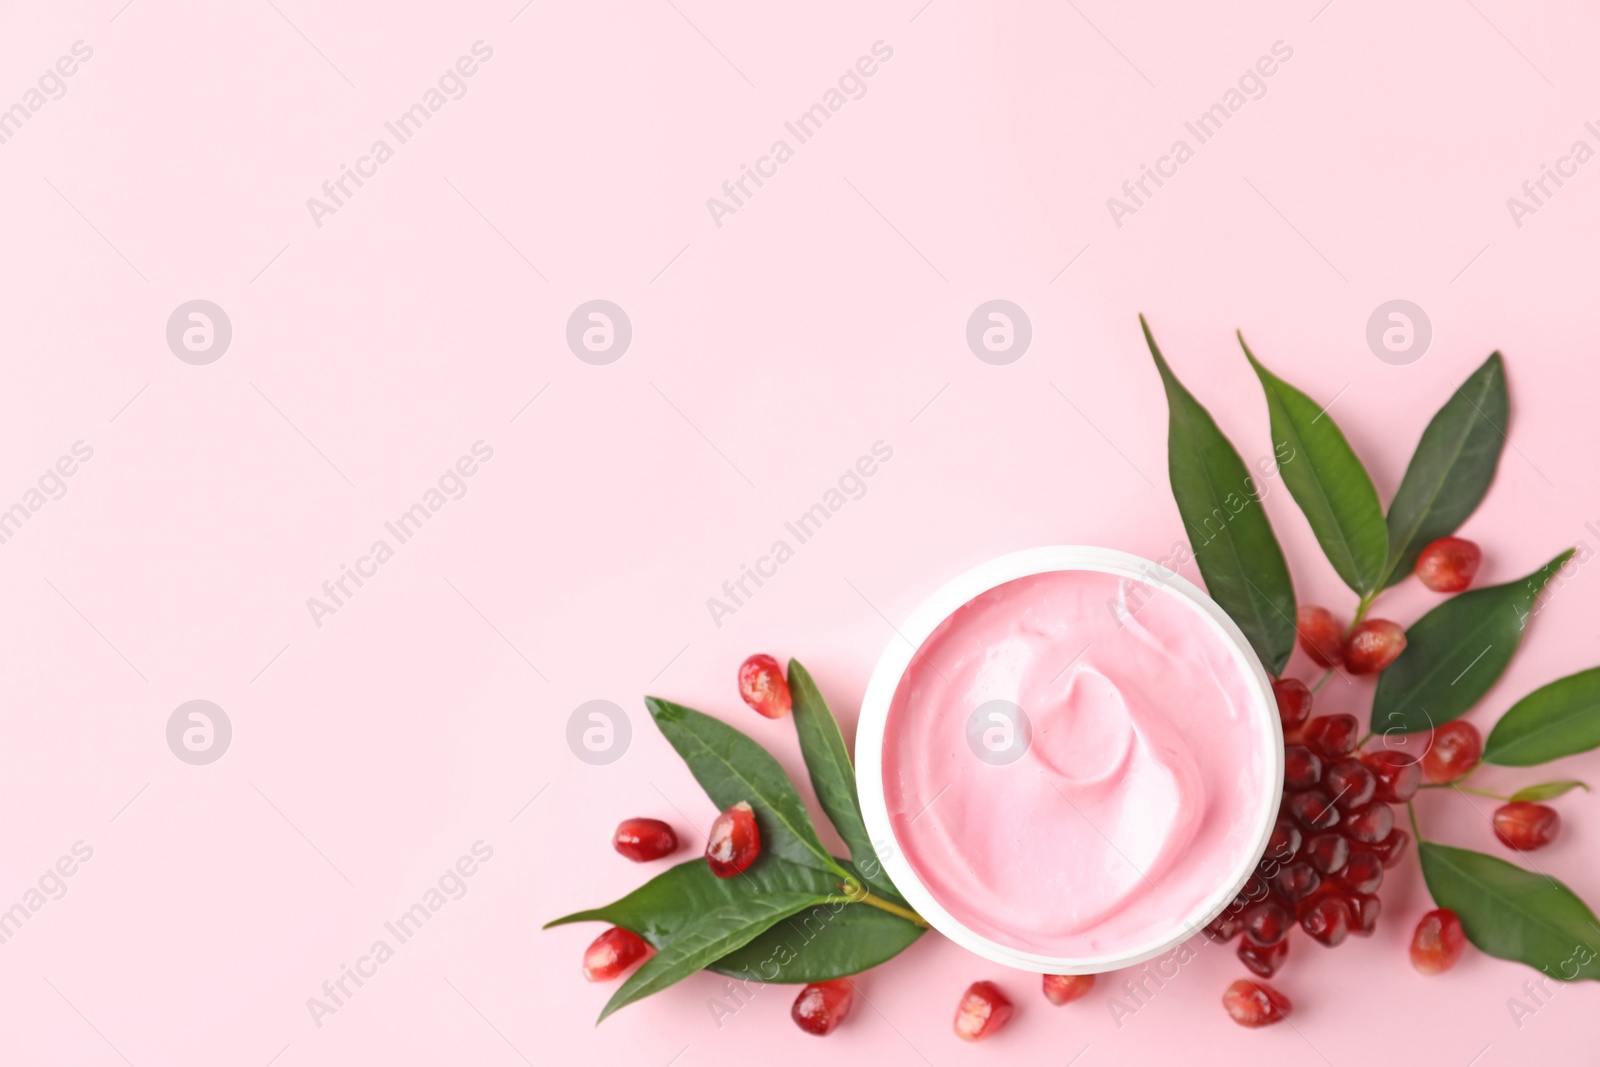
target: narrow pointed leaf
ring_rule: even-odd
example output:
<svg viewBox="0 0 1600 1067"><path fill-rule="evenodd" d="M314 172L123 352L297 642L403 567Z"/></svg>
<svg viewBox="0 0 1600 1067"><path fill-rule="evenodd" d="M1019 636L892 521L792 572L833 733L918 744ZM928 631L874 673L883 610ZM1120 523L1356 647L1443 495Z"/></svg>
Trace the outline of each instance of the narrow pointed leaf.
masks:
<svg viewBox="0 0 1600 1067"><path fill-rule="evenodd" d="M1373 701L1371 729L1379 733L1408 733L1431 729L1457 718L1473 707L1500 677L1518 647L1541 589L1574 552L1569 549L1529 576L1513 582L1469 591L1448 599L1407 629L1407 646L1396 661L1380 675Z"/></svg>
<svg viewBox="0 0 1600 1067"><path fill-rule="evenodd" d="M792 699L793 717L813 787L819 802L850 850L852 864L872 886L897 894L892 882L883 870L862 818L855 774L840 728L808 671L798 661L790 659L788 670L788 683Z"/></svg>
<svg viewBox="0 0 1600 1067"><path fill-rule="evenodd" d="M1585 792L1589 792L1590 788L1586 783L1574 780L1564 780L1537 784L1520 789L1511 795L1510 800L1514 802L1540 802L1556 798L1580 787Z"/></svg>
<svg viewBox="0 0 1600 1067"><path fill-rule="evenodd" d="M1496 351L1459 387L1433 417L1420 440L1387 513L1390 549L1383 586L1394 585L1412 573L1419 552L1434 540L1454 533L1481 501L1492 482L1504 446L1508 415L1507 389L1502 356Z"/></svg>
<svg viewBox="0 0 1600 1067"><path fill-rule="evenodd" d="M1547 684L1514 704L1496 724L1486 741L1483 756L1484 762L1506 766L1531 766L1600 747L1600 668L1592 668Z"/></svg>
<svg viewBox="0 0 1600 1067"><path fill-rule="evenodd" d="M760 831L763 854L773 855L819 870L841 872L841 868L822 845L806 809L781 766L760 744L727 723L681 705L651 697L645 701L659 729L688 765L695 778L720 810L742 801L752 804Z"/></svg>
<svg viewBox="0 0 1600 1067"><path fill-rule="evenodd" d="M1253 492L1254 482L1239 455L1207 411L1172 373L1142 316L1141 326L1164 385L1169 405L1168 469L1173 493L1209 595L1234 619L1269 673L1281 675L1295 643L1295 597L1288 569L1263 507Z"/></svg>
<svg viewBox="0 0 1600 1067"><path fill-rule="evenodd" d="M669 942L630 976L608 1001L597 1020L602 1021L621 1008L664 989L747 944L778 922L810 908L826 905L830 898L808 893L775 893L734 901L706 914Z"/></svg>
<svg viewBox="0 0 1600 1067"><path fill-rule="evenodd" d="M1600 979L1600 926L1593 911L1565 885L1543 874L1529 871L1490 855L1429 842L1419 842L1419 855L1426 883L1435 903L1456 913L1470 942L1489 955L1527 964L1560 980Z"/></svg>
<svg viewBox="0 0 1600 1067"><path fill-rule="evenodd" d="M821 916L796 915L778 922L750 943L707 966L709 970L732 976L778 983L806 983L826 981L861 973L898 955L927 930L922 927L877 908L860 904L846 906L823 922Z"/></svg>
<svg viewBox="0 0 1600 1067"><path fill-rule="evenodd" d="M1286 486L1305 515L1329 562L1350 588L1363 596L1379 586L1388 556L1388 534L1382 507L1371 479L1331 415L1308 396L1266 369L1254 356L1240 334L1240 344L1260 380L1266 397L1275 455Z"/></svg>

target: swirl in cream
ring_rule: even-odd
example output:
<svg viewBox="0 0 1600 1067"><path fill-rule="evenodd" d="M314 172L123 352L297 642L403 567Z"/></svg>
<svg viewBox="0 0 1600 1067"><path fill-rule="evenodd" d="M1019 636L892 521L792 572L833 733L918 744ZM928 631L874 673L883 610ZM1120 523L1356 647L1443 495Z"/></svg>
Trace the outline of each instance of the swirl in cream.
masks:
<svg viewBox="0 0 1600 1067"><path fill-rule="evenodd" d="M993 941L1043 956L1082 958L1115 954L1175 936L1204 918L1203 905L1230 884L1257 845L1272 773L1263 698L1223 632L1193 604L1171 592L1092 570L1046 572L1005 583L962 605L926 640L901 679L888 713L882 767L891 825L906 858L933 897L960 923ZM1008 705L1023 710L1011 729L989 709ZM985 716L1000 733L985 733Z"/></svg>

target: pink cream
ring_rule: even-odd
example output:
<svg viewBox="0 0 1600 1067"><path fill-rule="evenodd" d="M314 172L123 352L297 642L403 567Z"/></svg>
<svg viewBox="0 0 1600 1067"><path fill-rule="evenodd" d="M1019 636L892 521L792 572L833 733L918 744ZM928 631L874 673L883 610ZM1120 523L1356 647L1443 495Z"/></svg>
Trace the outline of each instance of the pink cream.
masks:
<svg viewBox="0 0 1600 1067"><path fill-rule="evenodd" d="M1168 591L1094 571L1052 571L1008 582L964 604L931 634L901 679L888 713L882 766L889 816L898 844L927 889L955 920L994 942L1044 956L1082 958L1121 954L1176 937L1206 918L1206 901L1231 888L1258 844L1266 796L1275 792L1263 701L1229 641L1195 605ZM1029 730L1020 731L986 711L975 720L973 712L995 700L1022 708Z"/></svg>

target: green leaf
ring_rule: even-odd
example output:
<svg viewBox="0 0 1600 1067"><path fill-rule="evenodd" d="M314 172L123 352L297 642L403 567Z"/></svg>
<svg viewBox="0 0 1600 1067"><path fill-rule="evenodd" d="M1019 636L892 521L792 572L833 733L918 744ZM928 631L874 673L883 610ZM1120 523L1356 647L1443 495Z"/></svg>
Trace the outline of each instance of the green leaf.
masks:
<svg viewBox="0 0 1600 1067"><path fill-rule="evenodd" d="M821 844L807 811L781 766L760 744L738 730L710 716L675 703L649 697L645 701L659 729L686 762L694 776L718 809L725 809L742 800L751 804L755 812L764 854L776 856L820 870L847 874Z"/></svg>
<svg viewBox="0 0 1600 1067"><path fill-rule="evenodd" d="M1266 397L1274 449L1285 484L1307 518L1328 560L1347 585L1363 597L1379 586L1388 556L1388 533L1381 504L1370 477L1330 414L1306 395L1269 371L1256 359L1240 333L1239 342L1261 382Z"/></svg>
<svg viewBox="0 0 1600 1067"><path fill-rule="evenodd" d="M1293 649L1296 635L1294 591L1287 566L1265 512L1253 491L1254 482L1238 453L1206 410L1171 372L1141 314L1141 326L1165 388L1169 406L1169 475L1173 493L1209 594L1239 626L1269 674L1280 675Z"/></svg>
<svg viewBox="0 0 1600 1067"><path fill-rule="evenodd" d="M1543 586L1573 554L1571 548L1526 578L1500 585L1473 590L1448 599L1409 628L1406 649L1379 677L1372 709L1371 730L1382 733L1408 733L1431 729L1460 717L1478 701L1500 677L1520 643L1530 613Z"/></svg>
<svg viewBox="0 0 1600 1067"><path fill-rule="evenodd" d="M1514 802L1540 802L1558 797L1576 788L1589 792L1590 788L1586 783L1574 780L1564 780L1543 783L1526 787L1517 791L1511 795L1510 800Z"/></svg>
<svg viewBox="0 0 1600 1067"><path fill-rule="evenodd" d="M1600 747L1600 666L1571 675L1545 685L1514 704L1496 724L1485 743L1483 762L1506 766L1530 766Z"/></svg>
<svg viewBox="0 0 1600 1067"><path fill-rule="evenodd" d="M1561 980L1600 979L1600 953L1595 946L1600 930L1594 913L1566 886L1545 875L1528 871L1488 854L1419 841L1419 853L1426 884L1437 905L1455 911L1470 942L1489 955L1527 964Z"/></svg>
<svg viewBox="0 0 1600 1067"><path fill-rule="evenodd" d="M893 958L925 932L924 928L874 907L854 903L822 922L821 917L797 916L779 922L744 947L709 965L709 969L727 975L779 983L805 983L826 981L859 973Z"/></svg>
<svg viewBox="0 0 1600 1067"><path fill-rule="evenodd" d="M1496 351L1461 385L1433 417L1420 440L1388 511L1389 553L1383 586L1394 585L1412 573L1418 553L1434 540L1452 534L1480 503L1492 482L1504 445L1508 414L1507 389L1502 356Z"/></svg>
<svg viewBox="0 0 1600 1067"><path fill-rule="evenodd" d="M704 915L666 944L626 980L605 1005L596 1023L627 1005L664 989L747 944L776 923L807 909L828 904L834 898L810 893L776 893L736 900Z"/></svg>
<svg viewBox="0 0 1600 1067"><path fill-rule="evenodd" d="M788 683L792 699L793 716L801 747L818 800L849 849L853 865L872 886L894 893L898 893L881 865L862 818L854 769L838 725L810 674L798 661L791 659L788 666Z"/></svg>
<svg viewBox="0 0 1600 1067"><path fill-rule="evenodd" d="M858 973L891 959L925 932L924 928L880 909L862 904L852 904L823 924L801 918L781 921L741 948L707 966L718 973L779 983L822 981ZM680 863L618 900L598 908L573 913L545 924L546 928L577 922L601 922L634 931L659 950L703 915L736 901L766 894L800 892L825 896L838 891L836 877L774 857L762 856L738 878L722 879L712 874L702 857Z"/></svg>

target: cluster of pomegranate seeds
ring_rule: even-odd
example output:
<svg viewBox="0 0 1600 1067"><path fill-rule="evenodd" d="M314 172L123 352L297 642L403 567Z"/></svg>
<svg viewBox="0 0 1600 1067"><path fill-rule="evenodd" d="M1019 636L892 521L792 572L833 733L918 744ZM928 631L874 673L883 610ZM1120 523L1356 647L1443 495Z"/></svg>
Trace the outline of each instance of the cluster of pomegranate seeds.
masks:
<svg viewBox="0 0 1600 1067"><path fill-rule="evenodd" d="M1426 975L1435 975L1451 969L1465 952L1466 940L1462 925L1454 912L1448 909L1436 909L1423 916L1414 933L1410 950L1411 961L1415 969Z"/></svg>
<svg viewBox="0 0 1600 1067"><path fill-rule="evenodd" d="M790 690L782 670L776 659L766 653L749 656L740 666L738 672L738 687L742 699L757 712L770 719L782 718L790 713L792 705Z"/></svg>
<svg viewBox="0 0 1600 1067"><path fill-rule="evenodd" d="M954 1029L957 1036L965 1041L974 1042L989 1038L1001 1029L1013 1014L1013 1004L992 981L981 981L970 984L958 1006L954 1021Z"/></svg>
<svg viewBox="0 0 1600 1067"><path fill-rule="evenodd" d="M585 951L583 961L583 974L587 980L593 982L608 981L617 977L650 954L651 950L648 944L634 932L618 927L612 927L603 932Z"/></svg>
<svg viewBox="0 0 1600 1067"><path fill-rule="evenodd" d="M849 1014L853 1006L855 987L847 977L806 985L797 997L791 1009L791 1017L799 1028L808 1033L819 1036L826 1036L839 1026Z"/></svg>
<svg viewBox="0 0 1600 1067"><path fill-rule="evenodd" d="M1058 975L1044 974L1042 980L1043 993L1052 1004L1060 1006L1077 1000L1088 994L1094 988L1095 978L1094 974L1072 975Z"/></svg>
<svg viewBox="0 0 1600 1067"><path fill-rule="evenodd" d="M1376 673L1388 667L1406 647L1405 631L1399 624L1383 619L1369 619L1356 625L1348 636L1344 651L1345 668L1351 675L1362 675Z"/></svg>
<svg viewBox="0 0 1600 1067"><path fill-rule="evenodd" d="M670 825L660 820L651 818L630 818L619 824L613 835L613 848L621 855L636 862L646 862L661 858L677 850L678 842L675 832Z"/></svg>
<svg viewBox="0 0 1600 1067"><path fill-rule="evenodd" d="M1435 592L1448 593L1461 592L1469 587L1478 570L1482 556L1480 548L1472 541L1456 537L1444 537L1426 546L1418 556L1414 572L1424 585Z"/></svg>
<svg viewBox="0 0 1600 1067"><path fill-rule="evenodd" d="M1529 851L1540 848L1550 843L1558 832L1560 821L1556 810L1544 804L1521 801L1513 801L1497 809L1492 817L1496 837L1505 845L1519 851Z"/></svg>
<svg viewBox="0 0 1600 1067"><path fill-rule="evenodd" d="M1285 1020L1293 1009L1290 1000L1268 984L1247 979L1239 979L1230 985L1223 995L1223 1005L1232 1019L1241 1026L1257 1028Z"/></svg>
<svg viewBox="0 0 1600 1067"><path fill-rule="evenodd" d="M1429 784L1442 784L1457 780L1476 767L1480 761L1483 747L1483 739L1478 729L1469 723L1460 720L1438 727L1432 732L1428 748L1421 758L1422 773Z"/></svg>
<svg viewBox="0 0 1600 1067"><path fill-rule="evenodd" d="M1283 797L1263 858L1240 894L1204 931L1212 940L1225 943L1238 938L1237 957L1253 975L1269 979L1283 967L1289 953L1290 933L1297 927L1323 946L1337 946L1350 935L1365 936L1373 933L1382 907L1378 895L1386 870L1399 862L1411 837L1396 827L1392 805L1410 802L1422 784L1423 770L1415 758L1392 749L1358 754L1359 722L1351 715L1310 716L1312 698L1302 684L1281 680L1274 686L1287 735ZM1289 1001L1261 981L1236 981L1224 996L1224 1005L1237 1023L1254 1027L1278 1021L1290 1011Z"/></svg>
<svg viewBox="0 0 1600 1067"><path fill-rule="evenodd" d="M720 878L730 878L747 869L760 854L761 846L759 831L751 805L741 800L722 812L712 824L705 852L705 858L713 874Z"/></svg>

